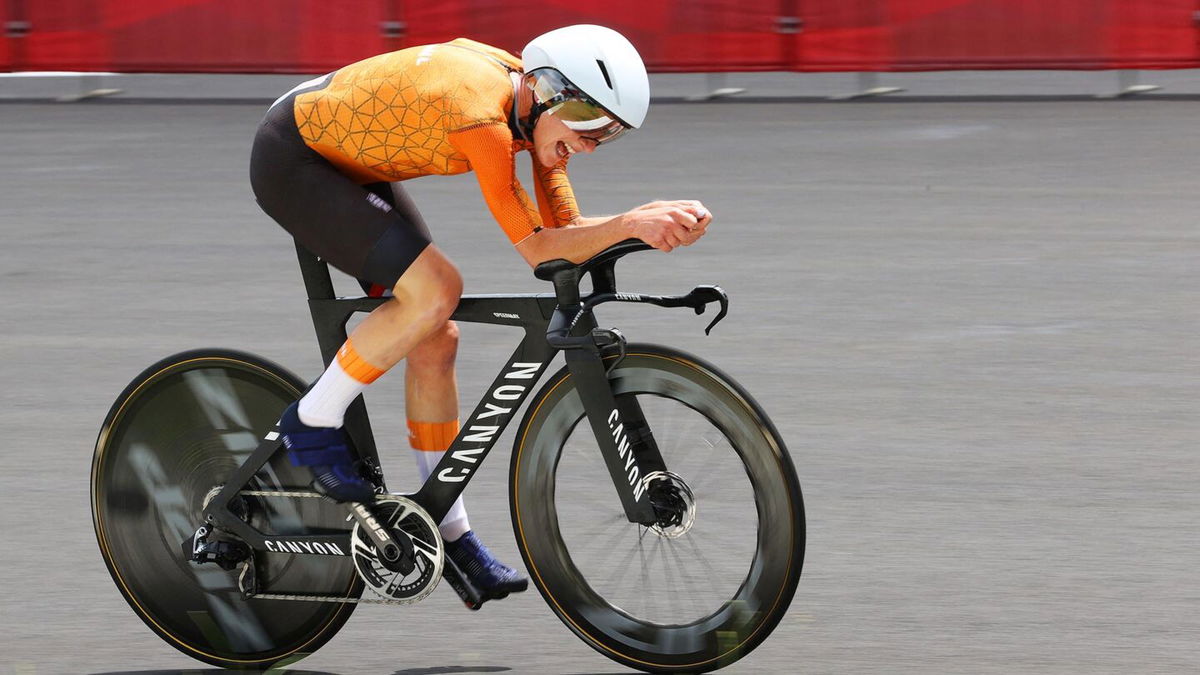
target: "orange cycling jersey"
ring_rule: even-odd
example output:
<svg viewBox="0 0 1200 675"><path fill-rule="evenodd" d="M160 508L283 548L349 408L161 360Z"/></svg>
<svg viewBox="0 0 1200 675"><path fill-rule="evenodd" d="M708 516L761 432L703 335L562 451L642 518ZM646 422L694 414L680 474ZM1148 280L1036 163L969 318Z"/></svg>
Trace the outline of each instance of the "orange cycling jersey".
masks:
<svg viewBox="0 0 1200 675"><path fill-rule="evenodd" d="M463 38L448 43L414 47L373 57L332 72L326 87L297 95L294 106L296 125L306 144L360 184L397 181L427 175L454 175L474 170L490 211L514 245L543 227L561 227L580 216L567 176L565 159L554 166L542 166L532 151L538 206L536 210L516 176L515 153L533 148L529 142L514 139L508 120L513 107L514 85L508 69L519 73L521 61L505 51Z"/></svg>

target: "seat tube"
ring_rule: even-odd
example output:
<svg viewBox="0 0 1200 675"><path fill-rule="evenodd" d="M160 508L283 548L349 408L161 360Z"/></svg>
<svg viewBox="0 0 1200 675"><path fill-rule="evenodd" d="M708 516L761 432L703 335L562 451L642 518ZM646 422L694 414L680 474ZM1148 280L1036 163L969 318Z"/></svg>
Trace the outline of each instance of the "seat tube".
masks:
<svg viewBox="0 0 1200 675"><path fill-rule="evenodd" d="M347 339L346 325L355 311L363 311L353 306L352 301L337 299L327 263L296 242L296 249L302 276L309 299L308 303L323 363L326 368L334 361L337 352ZM359 456L370 461L377 469L380 465L378 453L363 397L359 396L352 401L344 415L344 426ZM376 479L383 483L382 471L376 471Z"/></svg>

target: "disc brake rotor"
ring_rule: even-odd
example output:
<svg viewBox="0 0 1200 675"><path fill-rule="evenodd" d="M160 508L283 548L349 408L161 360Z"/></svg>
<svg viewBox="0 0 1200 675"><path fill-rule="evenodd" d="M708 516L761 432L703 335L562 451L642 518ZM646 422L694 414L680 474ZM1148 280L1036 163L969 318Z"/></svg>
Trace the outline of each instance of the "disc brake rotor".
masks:
<svg viewBox="0 0 1200 675"><path fill-rule="evenodd" d="M694 494L682 477L669 471L655 471L644 477L646 489L658 518L657 523L649 529L663 537L675 539L688 532L694 524L696 515L696 502Z"/></svg>

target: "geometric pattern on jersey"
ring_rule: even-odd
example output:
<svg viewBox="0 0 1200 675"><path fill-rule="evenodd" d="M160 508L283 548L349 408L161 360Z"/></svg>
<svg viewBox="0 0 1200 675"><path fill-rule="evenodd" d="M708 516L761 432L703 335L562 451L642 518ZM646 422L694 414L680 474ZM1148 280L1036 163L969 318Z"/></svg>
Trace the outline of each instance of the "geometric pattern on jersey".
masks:
<svg viewBox="0 0 1200 675"><path fill-rule="evenodd" d="M467 158L458 153L447 141L447 132L463 127L463 115L452 106L463 85L454 86L442 96L431 95L410 73L400 72L391 77L355 80L339 97L326 97L324 105L314 105L305 109L308 114L297 121L300 134L316 147L332 146L353 161L354 167L369 169L375 178L393 181L429 175L447 175L464 173L470 169Z"/></svg>
<svg viewBox="0 0 1200 675"><path fill-rule="evenodd" d="M369 58L336 71L324 87L297 94L294 105L295 123L305 143L337 167L339 171L360 183L403 180L428 175L453 175L475 170L488 207L514 244L544 225L555 227L570 223L579 214L563 161L551 167L534 166L539 209L534 208L516 176L515 152L532 147L526 142L515 142L506 124L513 98L512 79L492 58L520 70L520 60L499 49L462 38L449 43L414 47Z"/></svg>

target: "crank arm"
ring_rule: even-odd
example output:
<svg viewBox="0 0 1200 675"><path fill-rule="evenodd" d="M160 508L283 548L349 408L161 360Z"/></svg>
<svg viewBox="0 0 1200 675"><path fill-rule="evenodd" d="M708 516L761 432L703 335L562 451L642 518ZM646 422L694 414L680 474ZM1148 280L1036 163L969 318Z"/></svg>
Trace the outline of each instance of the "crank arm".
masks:
<svg viewBox="0 0 1200 675"><path fill-rule="evenodd" d="M413 553L411 541L405 540L399 543L392 537L387 528L381 525L365 504L354 502L347 505L352 516L368 535L378 550L381 558L387 563L394 563L400 561L402 556L407 554L407 559L411 561Z"/></svg>
<svg viewBox="0 0 1200 675"><path fill-rule="evenodd" d="M446 555L443 566L443 577L458 595L468 609L478 611L489 598L472 584L467 575L462 571L458 567L450 557Z"/></svg>

